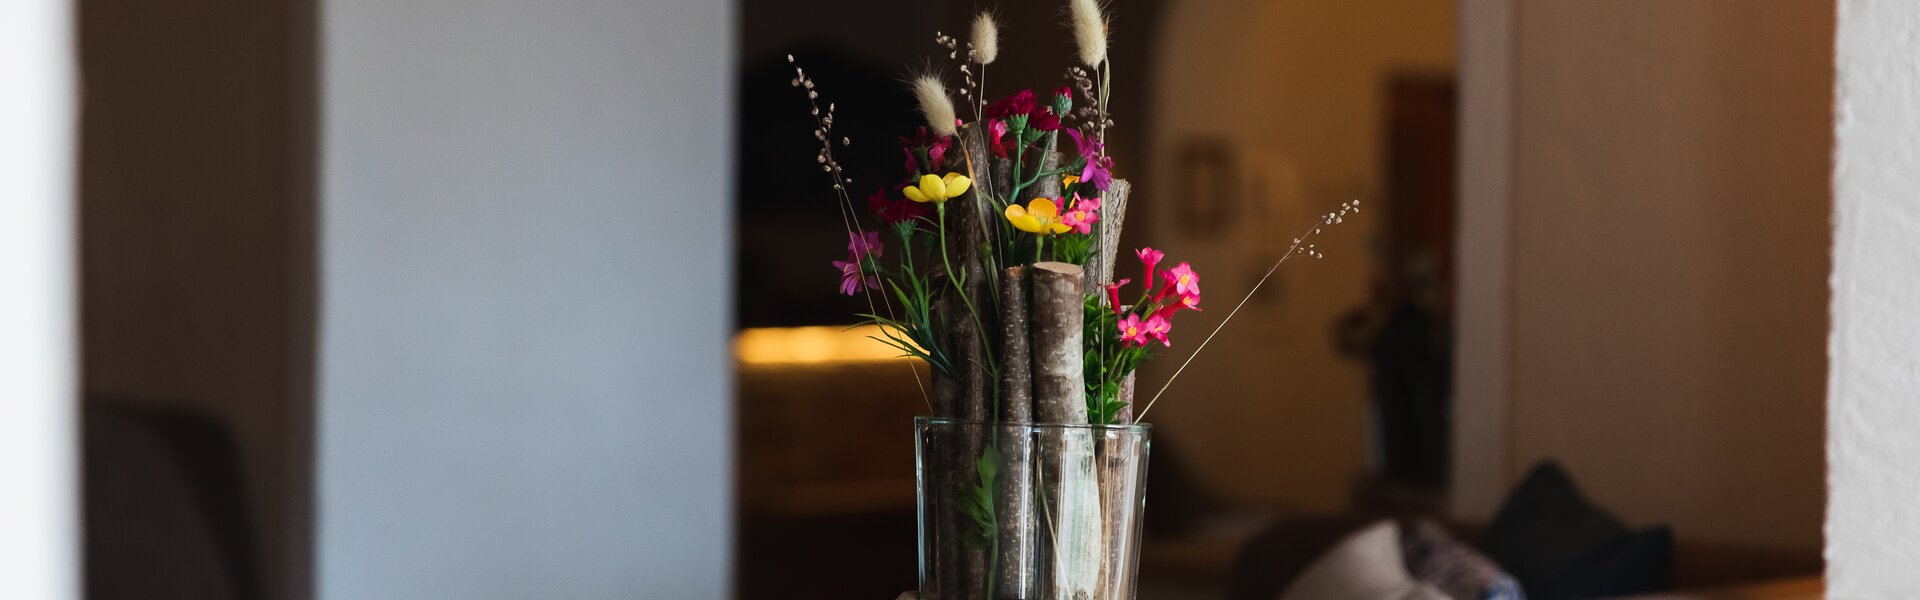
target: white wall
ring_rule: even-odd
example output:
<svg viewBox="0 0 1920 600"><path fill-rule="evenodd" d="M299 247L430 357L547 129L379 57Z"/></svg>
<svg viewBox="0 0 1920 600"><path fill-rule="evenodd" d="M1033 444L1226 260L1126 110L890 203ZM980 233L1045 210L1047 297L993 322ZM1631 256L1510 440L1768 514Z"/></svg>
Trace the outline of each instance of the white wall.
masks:
<svg viewBox="0 0 1920 600"><path fill-rule="evenodd" d="M1910 597L1920 585L1920 511L1915 510L1916 490L1920 490L1920 360L1920 266L1920 124L1920 4L1894 0L1841 0L1835 42L1834 215L1832 330L1827 347L1832 367L1828 382L1828 465L1830 486L1827 519L1828 594L1834 598Z"/></svg>
<svg viewBox="0 0 1920 600"><path fill-rule="evenodd" d="M0 289L0 379L0 533L0 597L28 600L67 600L79 597L77 497L73 222L75 135L74 53L72 7L67 0L15 0L0 4L0 91L0 166Z"/></svg>
<svg viewBox="0 0 1920 600"><path fill-rule="evenodd" d="M728 3L697 0L321 0L321 320L317 412L318 596L326 600L445 598L723 598L729 587L731 416L724 341L728 330L732 16Z"/></svg>
<svg viewBox="0 0 1920 600"><path fill-rule="evenodd" d="M1671 523L1681 545L1708 544L1811 553L1820 547L1824 358L1819 349L1826 330L1830 115L1831 8L1802 0L1718 0L1707 2L1545 0L1515 4L1505 70L1509 88L1505 206L1483 206L1487 198L1463 195L1463 260L1492 243L1479 234L1506 235L1505 279L1479 278L1463 263L1461 298L1505 301L1504 323L1463 320L1462 344L1489 331L1505 337L1502 343L1460 349L1456 430L1463 464L1457 476L1463 516L1484 518L1523 472L1540 459L1558 459L1595 500L1634 524ZM1491 109L1472 96L1480 63L1468 55L1468 111ZM1491 170L1465 173L1463 186L1501 175ZM1477 435L1471 427L1504 426L1495 436ZM1506 226L1476 229L1488 219ZM1486 316L1463 306L1463 317Z"/></svg>

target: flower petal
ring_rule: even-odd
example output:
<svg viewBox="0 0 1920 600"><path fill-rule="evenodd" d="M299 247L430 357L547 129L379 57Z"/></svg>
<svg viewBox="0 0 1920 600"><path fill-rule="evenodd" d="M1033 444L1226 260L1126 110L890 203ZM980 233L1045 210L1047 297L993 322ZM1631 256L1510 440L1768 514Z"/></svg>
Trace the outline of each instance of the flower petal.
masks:
<svg viewBox="0 0 1920 600"><path fill-rule="evenodd" d="M928 174L921 177L919 185L922 194L926 196L933 201L940 202L952 197L946 193L945 185L940 177L932 174Z"/></svg>
<svg viewBox="0 0 1920 600"><path fill-rule="evenodd" d="M1040 224L1037 219L1028 214L1025 208L1018 205L1010 205L1005 209L1004 214L1008 221L1017 229L1031 233L1039 233L1041 229Z"/></svg>
<svg viewBox="0 0 1920 600"><path fill-rule="evenodd" d="M943 180L946 191L949 197L956 197L964 193L969 189L971 182L970 178L958 173L948 173Z"/></svg>
<svg viewBox="0 0 1920 600"><path fill-rule="evenodd" d="M927 202L932 199L925 196L918 187L909 186L902 189L904 195L910 200L914 202L923 203Z"/></svg>
<svg viewBox="0 0 1920 600"><path fill-rule="evenodd" d="M1042 197L1033 199L1028 206L1027 212L1036 216L1044 220L1051 220L1057 218L1059 213L1059 209L1056 203L1050 199Z"/></svg>

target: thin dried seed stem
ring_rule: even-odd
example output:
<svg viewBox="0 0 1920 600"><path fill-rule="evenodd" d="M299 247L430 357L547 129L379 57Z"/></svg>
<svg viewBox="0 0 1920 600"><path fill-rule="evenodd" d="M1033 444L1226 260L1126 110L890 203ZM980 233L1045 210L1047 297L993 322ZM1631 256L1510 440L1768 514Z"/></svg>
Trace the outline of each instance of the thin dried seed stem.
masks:
<svg viewBox="0 0 1920 600"><path fill-rule="evenodd" d="M1277 269L1281 265L1298 251L1302 250L1302 243L1321 230L1321 226L1338 223L1348 212L1358 212L1359 200L1354 200L1342 205L1337 213L1330 213L1322 217L1300 237L1294 239L1287 252L1269 268L1250 290L1196 348L1135 417L1135 422L1140 422L1159 399L1184 370L1252 297Z"/></svg>
<svg viewBox="0 0 1920 600"><path fill-rule="evenodd" d="M819 157L823 170L830 174L844 226L850 235L865 237L866 232L854 216L855 210L846 186L852 182L851 177L843 177L842 169L833 156L831 143L834 111L838 106L829 101L825 117L821 116L818 103L819 94L814 89L815 83L796 65L796 77L793 81L794 86L806 89L810 112L816 123L815 137L822 142L822 150ZM880 294L881 302L877 306L873 299L873 290L864 285L864 280L869 274L861 266L859 275L863 282L861 286L870 311L879 315L878 306L884 306L887 317L894 320L895 313L887 294ZM927 407L932 411L931 399L920 379L917 368L910 358L905 361L909 368L911 376ZM787 57L790 63L797 63L790 53ZM841 143L847 146L848 141L844 136ZM864 264L864 260L855 264Z"/></svg>

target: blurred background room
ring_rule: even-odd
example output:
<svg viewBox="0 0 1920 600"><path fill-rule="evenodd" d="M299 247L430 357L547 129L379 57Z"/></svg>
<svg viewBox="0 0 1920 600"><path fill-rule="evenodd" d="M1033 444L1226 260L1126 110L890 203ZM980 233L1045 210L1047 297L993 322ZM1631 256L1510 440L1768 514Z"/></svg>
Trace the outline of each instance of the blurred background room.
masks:
<svg viewBox="0 0 1920 600"><path fill-rule="evenodd" d="M945 53L934 34L958 34L989 4L1006 24L989 96L1059 87L1071 53L1059 2L791 0L23 0L0 11L0 74L10 92L1 197L46 199L7 207L4 276L24 281L11 327L15 403L0 410L0 474L38 477L0 504L27 549L0 552L23 577L0 597L38 599L889 599L917 585L913 419L927 373L852 327L865 303L835 292L845 233L788 55L798 57L836 106L856 203L899 173L899 137L923 122L904 81ZM1544 599L1661 593L1677 598L1900 597L1901 576L1842 575L1826 558L1920 555L1873 545L1870 526L1828 514L1894 504L1837 499L1887 477L1896 499L1920 451L1884 450L1879 422L1908 423L1920 378L1871 379L1834 362L1853 339L1889 347L1881 373L1914 373L1908 322L1846 329L1849 244L1910 244L1911 235L1847 236L1847 172L1904 181L1913 161L1845 171L1848 115L1912 123L1911 110L1846 109L1847 65L1896 81L1861 85L1865 94L1912 89L1910 39L1849 30L1892 18L1920 29L1920 10L1868 0L1110 0L1114 171L1136 189L1122 247L1159 246L1204 270L1215 300L1173 334L1174 348L1139 375L1150 396L1318 216L1358 199L1366 209L1316 239L1323 258L1286 263L1166 392L1154 426L1139 599L1271 600L1344 538L1379 519L1461 540ZM1912 159L1910 135L1861 126L1864 150ZM1869 310L1908 313L1898 291L1867 293ZM1828 412L1866 395L1883 401L1830 426ZM1910 203L1912 187L1860 201ZM1907 209L1870 223L1920 223ZM1861 468L1828 453L1857 446Z"/></svg>

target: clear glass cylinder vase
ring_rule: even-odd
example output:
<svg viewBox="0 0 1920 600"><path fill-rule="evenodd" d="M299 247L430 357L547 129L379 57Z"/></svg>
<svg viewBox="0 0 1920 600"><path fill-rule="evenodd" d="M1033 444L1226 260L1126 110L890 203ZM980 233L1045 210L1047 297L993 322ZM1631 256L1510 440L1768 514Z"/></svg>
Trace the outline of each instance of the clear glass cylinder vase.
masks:
<svg viewBox="0 0 1920 600"><path fill-rule="evenodd" d="M1135 592L1150 433L1150 425L1069 425L968 421L920 416L916 421L920 596L922 600L1031 600L1133 600Z"/></svg>

